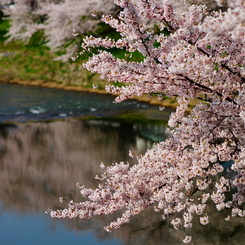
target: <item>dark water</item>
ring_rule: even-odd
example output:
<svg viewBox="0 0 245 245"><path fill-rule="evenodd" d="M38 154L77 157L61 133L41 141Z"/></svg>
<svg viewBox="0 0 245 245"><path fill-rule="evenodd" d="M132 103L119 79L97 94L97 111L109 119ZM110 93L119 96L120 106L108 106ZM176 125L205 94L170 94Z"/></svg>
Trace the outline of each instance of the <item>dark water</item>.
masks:
<svg viewBox="0 0 245 245"><path fill-rule="evenodd" d="M162 245L182 244L183 233L173 229L169 223L161 220L160 214L149 210L134 218L132 222L111 233L104 232L103 227L116 219L116 214L103 217L98 217L88 220L54 220L44 213L46 209L57 209L65 207L58 201L58 196L63 196L67 199L80 200L79 190L75 187L78 181L88 187L96 187L98 183L94 176L103 172L99 167L100 163L110 164L121 160L133 162L128 155L129 150L142 154L155 142L164 138L165 120L169 113L159 112L156 107L134 101L126 103L115 108L111 96L104 96L36 88L7 85L0 85L0 108L1 120L0 127L0 245L16 245L93 244L100 244L117 245L121 244L136 245L147 244ZM195 223L191 232L195 235L194 244L244 244L244 223L240 218L232 223L223 222L223 215L214 213L211 218L214 222L208 226L202 226ZM128 120L111 118L108 116L115 116L121 113L137 113L149 119L141 121L137 118ZM33 113L31 108L44 108L38 113ZM91 115L96 118L85 120L79 118ZM61 118L60 114L66 114L62 120L48 120ZM64 108L57 112L55 108ZM152 119L162 119L162 121L150 120ZM97 107L97 111L90 110ZM65 101L71 101L69 105Z"/></svg>
<svg viewBox="0 0 245 245"><path fill-rule="evenodd" d="M49 89L45 88L16 85L2 84L0 82L0 122L12 121L24 122L30 120L63 119L61 118L79 118L87 116L94 117L112 117L127 112L144 111L143 114L147 114L147 110L153 110L156 118L159 114L158 107L144 103L140 103L135 100L129 100L122 103L112 103L114 97L110 95L100 95L86 92L66 91L62 91L55 89ZM162 119L162 112L160 116Z"/></svg>

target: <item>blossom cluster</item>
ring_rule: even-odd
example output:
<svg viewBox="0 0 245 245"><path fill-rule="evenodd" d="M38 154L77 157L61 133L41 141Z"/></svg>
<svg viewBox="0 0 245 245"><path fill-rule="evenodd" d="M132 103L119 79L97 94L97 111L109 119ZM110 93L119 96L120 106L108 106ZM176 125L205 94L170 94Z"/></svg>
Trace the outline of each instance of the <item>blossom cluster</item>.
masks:
<svg viewBox="0 0 245 245"><path fill-rule="evenodd" d="M125 86L107 86L109 93L118 93L117 102L136 96L162 94L176 98L179 104L175 112L171 114L169 121L169 137L164 141L157 144L141 156L136 156L138 163L130 167L130 163L120 162L106 168L105 173L99 177L101 184L95 189L90 189L80 185L81 193L88 200L80 203L68 202L68 209L51 211L51 216L61 218L70 217L90 218L94 216L112 213L118 210L123 210L122 216L107 226L107 231L117 228L150 206L154 206L155 211L161 213L163 219L170 218L175 229L192 228L193 216L199 216L200 224L205 225L209 223L207 202L213 202L219 212L224 209L230 210L230 215L224 219L229 220L235 217L244 217L245 189L245 61L245 1L226 1L227 5L224 11L210 11L205 5L192 5L185 11L177 12L170 0L114 0L122 9L117 18L107 15L101 18L119 32L121 37L117 40L87 37L82 46L86 52L97 46L99 50L83 65L90 71L99 73L102 77L112 81L125 83ZM139 52L144 57L141 62L136 62L125 56L125 59L115 57L111 52L111 48L119 48L131 53ZM196 104L188 115L186 111L192 98L196 100ZM191 236L186 236L183 241L187 243L191 241ZM223 1L216 1L221 6Z"/></svg>

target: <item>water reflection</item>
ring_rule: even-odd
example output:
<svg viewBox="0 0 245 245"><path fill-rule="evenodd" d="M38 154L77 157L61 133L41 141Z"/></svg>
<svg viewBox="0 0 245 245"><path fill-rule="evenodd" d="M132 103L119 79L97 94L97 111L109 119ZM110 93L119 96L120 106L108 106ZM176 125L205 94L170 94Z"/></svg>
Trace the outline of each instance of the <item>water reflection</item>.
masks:
<svg viewBox="0 0 245 245"><path fill-rule="evenodd" d="M144 140L138 135L130 124L121 124L118 122L93 124L96 121L86 121L72 120L70 121L59 121L48 123L19 124L18 126L12 125L6 125L1 128L0 154L1 162L1 177L0 179L1 185L8 189L8 192L1 193L4 189L0 190L2 202L8 207L21 208L25 206L30 210L43 210L47 207L49 199L48 196L55 196L64 195L70 198L74 198L75 186L76 182L86 183L89 186L95 186L93 179L96 172L102 172L99 167L101 160L106 164L123 160L129 160L128 151L130 149L137 152L146 150L146 148L150 144L148 140ZM140 144L140 148L138 151L136 142L142 140L144 144Z"/></svg>
<svg viewBox="0 0 245 245"><path fill-rule="evenodd" d="M91 230L98 240L96 244L102 244L106 238L115 240L106 240L104 244L118 244L139 245L144 244L155 245L162 244L166 245L181 244L183 233L173 229L171 225L161 220L160 214L151 210L144 212L120 229L112 233L106 233L102 227L106 225L118 215L105 216L83 221L79 220L55 220L45 216L44 211L48 208L54 209L63 207L58 201L58 197L62 196L77 201L81 200L81 196L75 186L78 181L89 187L96 187L98 182L93 177L103 172L99 167L101 160L106 164L123 160L133 162L128 156L128 150L132 150L138 154L145 152L153 143L153 139L162 132L163 124L148 124L106 120L90 120L86 121L74 120L68 120L45 123L7 124L0 125L0 201L2 208L0 231L0 241L4 237L11 237L13 232L17 234L19 229L15 224L22 224L33 228L25 230L27 238L30 232L39 240L40 233L36 234L38 230L44 234L42 243L49 244L55 244L51 238L47 243L50 229L57 235L57 239L64 236L66 230L69 238L72 232L72 238L59 240L60 244L67 244L70 239L76 243L81 239L80 244L93 243L94 238L87 242L86 237L93 237ZM224 222L221 215L216 214L211 218L216 222L212 225L206 226L194 225L192 230L195 235L194 244L244 244L244 224L239 219L231 223ZM38 244L37 242L23 240L25 245ZM21 244L13 241L9 243L3 240L5 245ZM19 218L18 214L22 216L22 221L18 223ZM57 229L61 232L56 234ZM45 225L49 229L44 229Z"/></svg>

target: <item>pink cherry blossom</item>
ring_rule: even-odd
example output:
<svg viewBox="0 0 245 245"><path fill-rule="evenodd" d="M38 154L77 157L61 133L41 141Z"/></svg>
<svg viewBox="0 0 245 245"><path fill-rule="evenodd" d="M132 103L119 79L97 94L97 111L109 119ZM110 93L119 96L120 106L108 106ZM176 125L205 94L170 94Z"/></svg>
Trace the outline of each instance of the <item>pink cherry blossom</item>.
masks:
<svg viewBox="0 0 245 245"><path fill-rule="evenodd" d="M183 11L177 11L171 1L143 0L115 0L122 9L117 18L105 14L101 19L120 32L120 40L96 37L86 37L82 46L82 52L89 52L94 46L99 49L83 66L89 70L100 74L103 78L122 84L122 86L106 86L108 92L118 94L116 102L144 94L162 99L160 95L165 95L176 98L178 105L175 112L171 114L168 124L169 137L164 141L157 144L141 156L136 156L138 163L132 166L128 163L121 162L105 167L105 173L100 177L101 183L95 190L81 186L81 194L89 200L79 203L69 202L66 210L51 211L51 216L62 218L70 217L90 218L96 215L108 214L119 210L123 211L122 216L107 226L107 231L118 228L125 223L130 222L131 218L151 206L165 219L171 217L174 228L191 228L193 216L199 215L201 224L208 224L208 199L214 203L218 211L225 208L230 209L230 220L234 217L244 217L245 187L245 122L244 118L245 104L245 24L245 1L227 1L227 11L211 11L207 6L193 5ZM119 48L129 52L142 54L142 60L137 62L132 59L115 57L111 52L111 48ZM186 236L184 242L190 242L192 237ZM194 98L195 105L189 106ZM223 1L216 1L220 6Z"/></svg>

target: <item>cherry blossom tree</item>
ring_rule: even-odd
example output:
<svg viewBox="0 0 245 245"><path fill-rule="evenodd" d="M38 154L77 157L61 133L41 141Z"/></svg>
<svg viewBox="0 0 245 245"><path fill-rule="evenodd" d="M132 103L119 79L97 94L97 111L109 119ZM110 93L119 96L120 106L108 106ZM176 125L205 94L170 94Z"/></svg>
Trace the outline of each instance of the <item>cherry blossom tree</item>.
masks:
<svg viewBox="0 0 245 245"><path fill-rule="evenodd" d="M4 13L10 17L7 18L11 21L11 25L8 31L8 41L17 40L21 40L25 42L29 40L32 35L37 31L39 30L38 25L40 21L38 15L35 14L36 9L37 11L38 5L38 0L21 0L11 1L5 0L5 4L9 7L4 9Z"/></svg>
<svg viewBox="0 0 245 245"><path fill-rule="evenodd" d="M47 45L53 50L57 50L69 41L71 41L73 36L72 35L73 29L82 33L95 33L98 27L98 24L102 22L96 18L91 15L94 13L107 13L112 13L116 12L116 6L112 0L88 0L84 1L76 0L64 0L59 3L49 2L41 2L40 7L38 14L43 15L47 18L45 22L41 27L45 30L45 34L48 40ZM66 50L66 54L59 58L65 60L70 59L71 55L78 51L79 46L80 42L74 43L70 44Z"/></svg>
<svg viewBox="0 0 245 245"><path fill-rule="evenodd" d="M79 32L84 33L92 33L96 32L98 25L101 21L97 18L94 18L91 14L96 13L100 14L105 13L117 13L118 9L112 0L88 0L84 1L74 0L53 0L49 1L45 0L2 0L1 3L9 8L4 9L5 14L10 15L8 17L11 21L11 25L9 29L8 36L9 36L8 41L17 40L28 42L34 33L39 31L43 31L47 41L46 45L50 47L54 51L58 51L63 47L64 54L59 56L59 59L66 61L79 49L80 41L73 40L72 33L74 29ZM176 11L180 12L186 9L192 3L183 4L183 1L173 0ZM205 1L195 0L195 3L204 3L211 8L215 8L217 6L213 0L203 0Z"/></svg>
<svg viewBox="0 0 245 245"><path fill-rule="evenodd" d="M82 196L87 200L80 202L68 201L68 208L50 212L52 217L65 218L90 218L96 215L103 215L122 210L122 216L104 228L109 232L125 223L130 222L131 218L151 206L165 219L169 218L174 228L184 230L186 235L183 240L186 244L191 241L187 228L191 228L193 217L198 216L202 225L209 224L208 202L214 202L217 211L228 210L230 214L223 218L228 221L236 217L244 217L245 187L245 61L245 0L217 1L218 6L222 6L226 1L227 11L209 11L205 5L192 5L184 12L177 12L170 0L114 0L122 10L116 18L109 15L103 15L102 20L120 33L120 39L102 38L88 36L83 39L82 50L76 57L82 54L92 52L90 59L83 66L89 70L100 74L102 78L122 84L120 87L111 85L106 86L107 91L118 95L115 101L120 102L129 98L142 95L157 96L160 101L163 95L176 98L179 105L169 118L168 125L169 138L157 144L143 155L129 154L137 159L138 163L132 166L127 162L114 163L110 166L101 165L105 170L105 174L95 177L101 181L96 189L86 188L78 183ZM125 59L116 57L114 49L121 49L125 51ZM191 100L197 101L190 113L186 113ZM135 61L135 56L141 54L141 61Z"/></svg>
<svg viewBox="0 0 245 245"><path fill-rule="evenodd" d="M74 0L53 0L49 1L45 0L16 0L14 4L9 5L9 8L5 8L5 13L8 14L11 21L11 25L9 29L8 36L9 36L8 41L15 40L20 40L26 42L28 42L34 33L38 31L43 31L47 41L46 45L50 47L54 51L59 50L62 46L66 45L66 55L61 56L60 59L66 60L71 57L72 54L77 51L78 46L78 42L72 42L73 38L72 34L73 28L80 32L90 33L96 31L98 23L102 22L90 15L95 12L104 13L111 13L116 12L116 6L112 0L88 0L84 1ZM5 0L5 4L9 1Z"/></svg>

